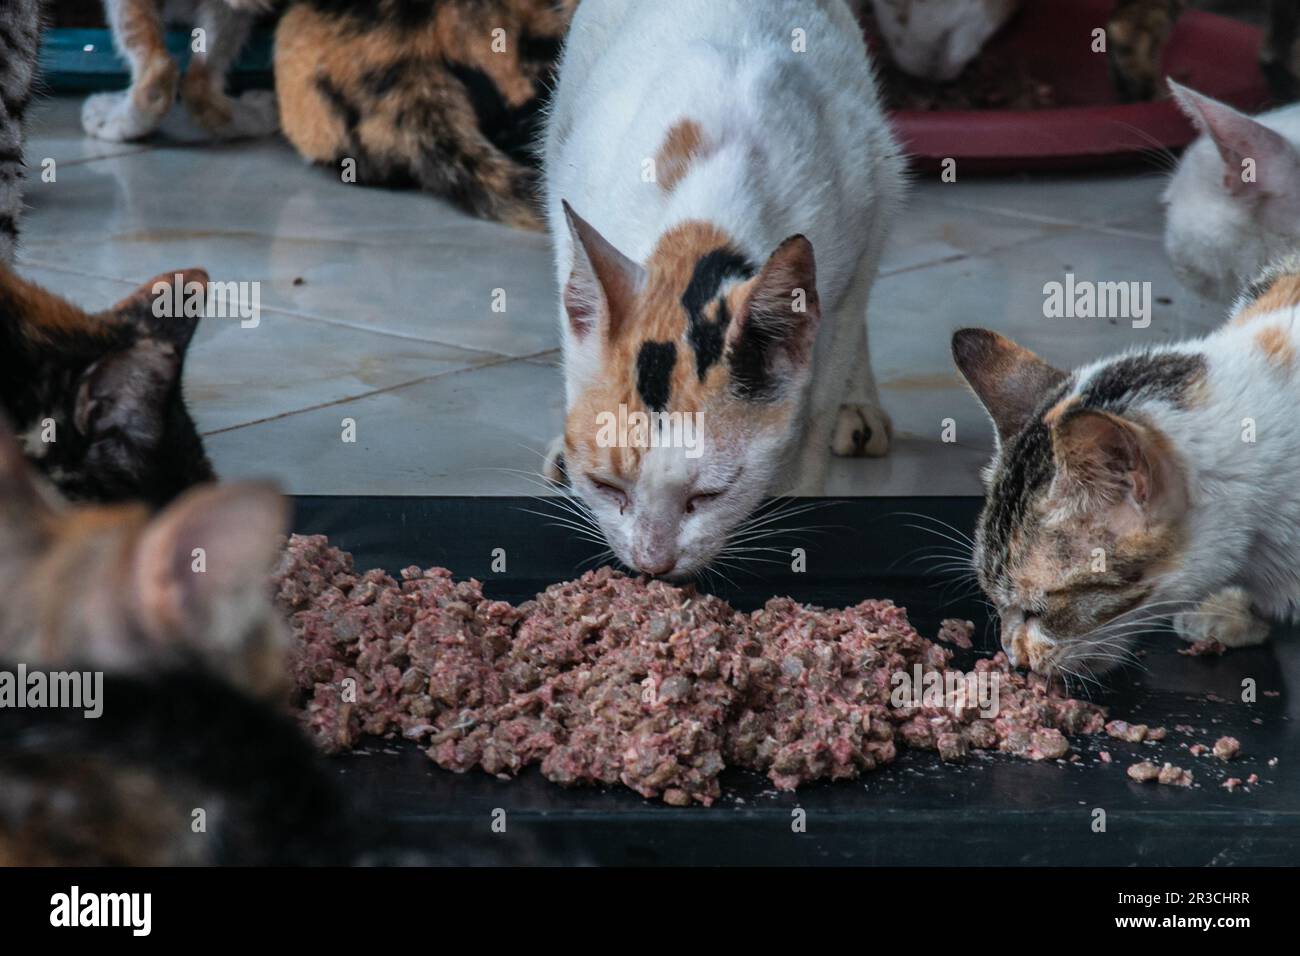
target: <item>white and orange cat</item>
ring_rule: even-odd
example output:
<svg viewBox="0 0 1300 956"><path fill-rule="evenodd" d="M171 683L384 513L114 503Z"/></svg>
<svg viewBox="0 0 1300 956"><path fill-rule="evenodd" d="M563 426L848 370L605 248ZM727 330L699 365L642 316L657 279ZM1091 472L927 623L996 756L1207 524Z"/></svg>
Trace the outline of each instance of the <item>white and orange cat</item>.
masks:
<svg viewBox="0 0 1300 956"><path fill-rule="evenodd" d="M545 137L546 206L561 289L567 415L562 443L553 448L551 475L563 471L621 561L646 573L681 576L707 566L765 495L822 492L829 454L882 455L890 445L890 423L880 403L867 352L865 313L883 244L904 190L903 162L881 110L861 31L845 0L665 0L651 4L584 0L573 21ZM651 440L612 438L601 422L635 414L660 414ZM699 427L695 445L656 440L670 434L665 415L688 415Z"/></svg>
<svg viewBox="0 0 1300 956"><path fill-rule="evenodd" d="M1128 352L1065 373L995 332L963 329L953 336L953 358L996 425L997 451L986 474L987 500L975 535L974 564L980 582L1002 619L1002 645L1012 661L1039 671L1087 677L1129 657L1131 641L1166 618L1185 640L1215 639L1230 647L1259 643L1268 636L1266 621L1300 618L1300 500L1294 472L1300 449L1300 257L1292 256L1263 272L1239 297L1231 321L1205 338Z"/></svg>

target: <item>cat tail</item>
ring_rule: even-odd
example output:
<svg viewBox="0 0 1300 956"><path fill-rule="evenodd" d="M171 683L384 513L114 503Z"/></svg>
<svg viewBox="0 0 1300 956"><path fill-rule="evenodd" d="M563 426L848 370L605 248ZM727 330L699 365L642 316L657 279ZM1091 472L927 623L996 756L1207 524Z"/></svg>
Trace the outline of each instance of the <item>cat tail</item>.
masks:
<svg viewBox="0 0 1300 956"><path fill-rule="evenodd" d="M23 147L25 114L30 103L36 78L42 24L40 0L7 0L0 10L0 264L13 261L18 239L18 225L23 206L22 186L24 175Z"/></svg>

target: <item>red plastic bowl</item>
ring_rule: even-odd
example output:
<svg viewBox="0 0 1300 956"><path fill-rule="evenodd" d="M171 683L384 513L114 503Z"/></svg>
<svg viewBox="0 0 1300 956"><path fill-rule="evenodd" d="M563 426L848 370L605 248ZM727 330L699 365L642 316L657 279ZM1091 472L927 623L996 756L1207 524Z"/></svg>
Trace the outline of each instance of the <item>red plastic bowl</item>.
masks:
<svg viewBox="0 0 1300 956"><path fill-rule="evenodd" d="M956 158L959 172L1002 173L1029 170L1080 168L1128 164L1154 149L1182 149L1195 138L1195 130L1170 99L1135 103L1121 103L1111 80L1106 54L1092 53L1092 30L1105 25L1115 0L1031 0L988 48L1023 63L1029 75L1052 85L1059 107L1038 110L901 112L891 114L895 129L916 167L935 170L944 158ZM1181 16L1165 52L1164 73L1202 93L1253 113L1269 101L1269 88L1256 63L1261 37L1258 28L1216 15L1194 11Z"/></svg>

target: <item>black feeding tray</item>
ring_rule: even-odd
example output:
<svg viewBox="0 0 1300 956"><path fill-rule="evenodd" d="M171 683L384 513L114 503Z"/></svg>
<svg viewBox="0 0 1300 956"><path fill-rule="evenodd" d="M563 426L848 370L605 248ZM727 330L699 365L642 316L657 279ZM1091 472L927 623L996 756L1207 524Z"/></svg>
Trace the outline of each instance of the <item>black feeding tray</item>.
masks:
<svg viewBox="0 0 1300 956"><path fill-rule="evenodd" d="M1131 745L1104 737L1072 739L1080 763L1035 763L998 755L976 756L964 765L941 764L933 753L903 751L895 764L860 778L778 794L762 775L730 769L722 777L724 795L713 807L672 808L619 788L564 789L545 780L535 768L508 782L479 772L457 774L439 769L407 741L374 740L363 752L330 759L361 813L377 831L373 848L381 859L417 862L563 864L1293 865L1300 860L1300 735L1285 675L1300 673L1300 645L1293 630L1277 628L1270 644L1217 658L1181 656L1177 638L1159 633L1147 639L1146 670L1110 675L1106 691L1092 693L1114 716L1169 728L1163 744ZM444 565L460 577L478 577L491 597L520 602L555 581L575 576L593 548L534 512L551 510L530 498L312 497L296 498L298 532L323 533L355 556L358 568ZM825 606L843 606L870 597L887 597L906 607L918 631L933 638L942 617L965 617L976 622L976 655L995 651L996 634L978 600L950 599L957 586L924 573L925 554L950 543L920 528L943 521L970 533L980 504L976 498L861 498L833 500L791 522L823 526L818 533L784 534L774 542L807 549L807 572L764 563L762 577L731 573L735 584L715 591L739 608L751 609L775 594ZM1169 760L1194 771L1198 786L1188 789L1131 782L1124 769L1138 759ZM1179 743L1211 743L1225 733L1241 740L1243 757L1227 766L1210 756L1192 757ZM1222 777L1261 777L1248 792L1223 790ZM1257 702L1242 703L1242 682L1249 677L1257 686ZM496 548L507 551L507 573L490 571ZM806 832L793 832L794 809L806 810ZM493 813L505 810L506 832L493 832ZM1194 739L1173 731L1178 723L1197 728ZM1094 832L1098 809L1105 812L1105 832ZM1115 762L1098 762L1099 750L1109 750Z"/></svg>

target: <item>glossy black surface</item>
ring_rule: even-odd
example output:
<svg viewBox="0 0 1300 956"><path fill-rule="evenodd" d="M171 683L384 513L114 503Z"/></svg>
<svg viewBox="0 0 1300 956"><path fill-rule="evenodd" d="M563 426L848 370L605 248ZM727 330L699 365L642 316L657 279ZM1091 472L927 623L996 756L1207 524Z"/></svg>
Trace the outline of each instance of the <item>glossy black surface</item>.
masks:
<svg viewBox="0 0 1300 956"><path fill-rule="evenodd" d="M627 789L562 790L533 770L512 781L439 770L414 745L383 741L332 762L376 832L373 858L385 861L484 863L901 864L1280 865L1300 863L1297 708L1284 675L1300 673L1300 643L1291 629L1278 628L1270 644L1216 658L1179 656L1180 641L1165 633L1146 639L1145 669L1107 675L1106 687L1091 694L1117 717L1169 728L1162 744L1132 745L1102 737L1073 739L1079 763L1035 763L997 755L977 756L964 765L941 764L933 754L904 751L894 765L855 781L818 784L794 793L775 793L766 778L739 770L723 774L724 797L712 807L674 808L644 800ZM787 524L819 526L818 530L778 535L768 544L806 548L807 571L767 563L709 590L748 609L779 593L828 607L886 596L907 607L918 630L932 638L944 616L975 620L977 653L996 649L996 628L963 583L926 574L954 535L941 521L969 533L979 506L975 498L865 498L827 501ZM297 530L324 534L355 555L358 568L442 565L483 581L489 596L521 601L553 582L574 576L595 548L533 511L553 510L529 498L297 498ZM1126 778L1125 767L1139 759L1168 760L1194 771L1198 785L1190 789L1137 784ZM1179 744L1210 743L1225 733L1240 739L1244 756L1230 764L1191 755ZM1248 792L1221 790L1219 780L1254 773L1262 780ZM495 548L505 548L507 573L490 572ZM806 833L791 832L794 809L806 810ZM1242 703L1243 680L1256 682L1256 703ZM492 832L493 812L505 810L506 833ZM1197 729L1191 737L1173 731L1179 723ZM1105 813L1105 832L1094 832L1099 810ZM1114 756L1109 766L1096 759L1102 749Z"/></svg>

